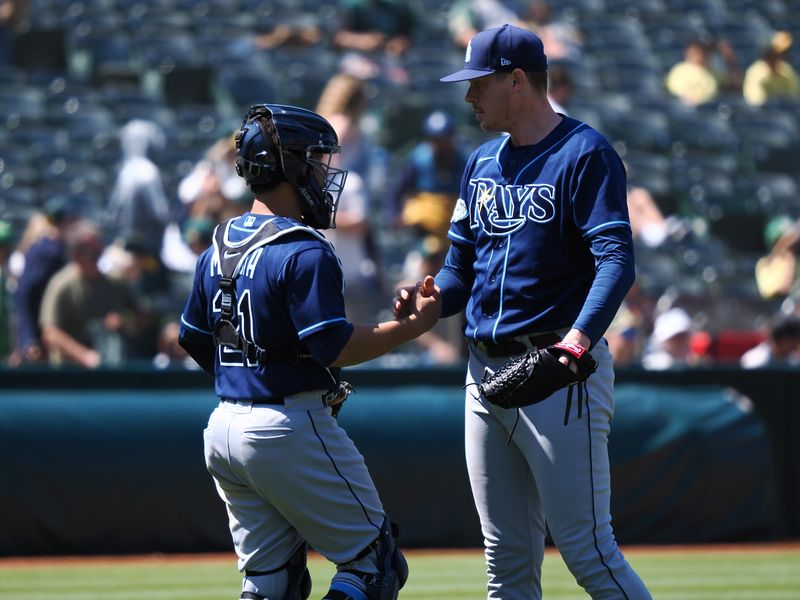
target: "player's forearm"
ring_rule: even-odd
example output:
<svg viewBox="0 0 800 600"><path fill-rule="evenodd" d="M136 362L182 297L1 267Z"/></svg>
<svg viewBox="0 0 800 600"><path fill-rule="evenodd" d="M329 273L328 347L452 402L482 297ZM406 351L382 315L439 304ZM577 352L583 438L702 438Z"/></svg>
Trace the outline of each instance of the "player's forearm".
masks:
<svg viewBox="0 0 800 600"><path fill-rule="evenodd" d="M443 304L442 309L442 317L447 317L459 313L466 305L470 296L474 275L464 265L470 265L474 263L474 253L468 252L456 244L452 244L445 259L445 263L435 278L436 285L442 293Z"/></svg>
<svg viewBox="0 0 800 600"><path fill-rule="evenodd" d="M401 345L419 336L427 330L418 319L412 316L393 321L384 322L372 325L360 324L353 324L353 332L337 357L330 366L337 367L344 367L362 363L386 354Z"/></svg>
<svg viewBox="0 0 800 600"><path fill-rule="evenodd" d="M593 345L603 336L623 301L635 278L635 271L631 237L629 230L614 230L592 240L592 249L597 259L595 279L590 289L583 307L572 327L587 335Z"/></svg>

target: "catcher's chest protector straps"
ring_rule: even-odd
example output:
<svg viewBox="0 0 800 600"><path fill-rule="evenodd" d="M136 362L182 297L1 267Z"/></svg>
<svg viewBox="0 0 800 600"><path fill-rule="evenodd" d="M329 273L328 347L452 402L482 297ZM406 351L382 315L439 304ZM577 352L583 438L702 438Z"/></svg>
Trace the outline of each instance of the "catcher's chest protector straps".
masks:
<svg viewBox="0 0 800 600"><path fill-rule="evenodd" d="M216 344L239 350L250 359L263 363L269 362L292 363L303 357L297 349L262 349L245 339L237 329L233 321L236 298L235 281L240 272L240 268L253 251L287 234L297 231L303 231L311 234L325 242L329 243L320 233L310 227L299 225L283 227L272 220L266 222L250 236L239 242L230 242L228 233L235 218L216 226L214 234L215 257L218 263L221 274L220 286L221 296L221 320L216 324L213 337Z"/></svg>

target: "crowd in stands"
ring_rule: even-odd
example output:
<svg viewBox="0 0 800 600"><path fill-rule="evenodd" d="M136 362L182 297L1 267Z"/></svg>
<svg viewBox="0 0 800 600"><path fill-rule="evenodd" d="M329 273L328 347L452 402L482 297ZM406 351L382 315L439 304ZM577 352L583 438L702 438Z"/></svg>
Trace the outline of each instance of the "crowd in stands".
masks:
<svg viewBox="0 0 800 600"><path fill-rule="evenodd" d="M586 121L611 139L628 167L630 216L636 244L637 280L607 334L617 364L654 369L736 362L747 368L800 362L800 288L796 257L800 249L800 179L795 163L800 149L799 4L794 0L647 1L599 0L458 0L440 3L394 0L170 0L154 3L119 0L0 0L0 287L0 357L7 365L68 365L91 368L143 361L161 367L193 367L177 343L177 322L191 282L195 257L209 245L215 225L248 209L252 197L234 169L234 134L249 104L260 102L295 104L316 110L334 124L344 149L337 166L350 170L335 229L328 233L344 263L350 318L364 322L389 311L394 288L438 269L448 248L446 233L467 155L486 135L477 128L457 86L438 85L438 78L461 64L467 41L478 30L512 21L540 34L550 61L550 99L558 111ZM423 337L380 361L382 365L446 365L465 360L460 319L451 317Z"/></svg>

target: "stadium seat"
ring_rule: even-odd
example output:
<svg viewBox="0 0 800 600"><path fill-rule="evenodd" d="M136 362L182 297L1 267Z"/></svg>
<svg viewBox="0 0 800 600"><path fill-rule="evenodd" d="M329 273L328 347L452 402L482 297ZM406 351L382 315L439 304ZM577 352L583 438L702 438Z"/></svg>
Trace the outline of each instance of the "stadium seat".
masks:
<svg viewBox="0 0 800 600"><path fill-rule="evenodd" d="M27 81L27 74L24 70L9 64L0 64L0 89L4 89L7 87L14 87L24 85Z"/></svg>
<svg viewBox="0 0 800 600"><path fill-rule="evenodd" d="M734 111L730 120L732 127L742 142L743 152L752 163L758 167L769 163L772 149L782 149L794 147L800 139L800 127L794 115L788 111L783 111L775 107L743 107L738 110ZM797 157L794 164L789 172L796 171ZM780 170L773 165L769 170Z"/></svg>
<svg viewBox="0 0 800 600"><path fill-rule="evenodd" d="M0 114L6 119L14 115L18 117L35 120L44 118L46 115L46 95L40 88L25 84L15 84L10 82L0 86Z"/></svg>
<svg viewBox="0 0 800 600"><path fill-rule="evenodd" d="M694 110L687 110L679 114L670 114L670 127L673 139L690 149L735 153L739 151L739 138L726 120L720 117L711 115L704 115Z"/></svg>
<svg viewBox="0 0 800 600"><path fill-rule="evenodd" d="M680 153L673 153L670 158L672 174L672 181L675 188L686 194L693 184L717 177L721 177L726 180L733 181L740 165L737 155L714 152L708 152L700 150L688 150Z"/></svg>
<svg viewBox="0 0 800 600"><path fill-rule="evenodd" d="M741 175L737 181L737 192L745 197L755 198L761 210L770 215L800 215L800 190L794 173L788 174L761 172L750 172Z"/></svg>
<svg viewBox="0 0 800 600"><path fill-rule="evenodd" d="M85 36L75 38L71 45L70 71L82 79L91 79L97 82L105 72L127 70L136 75L133 49L130 36L122 31L112 31L89 34Z"/></svg>
<svg viewBox="0 0 800 600"><path fill-rule="evenodd" d="M636 2L632 2L629 0L604 0L607 11L611 14L624 14L630 16L640 17L642 15L660 15L665 14L668 10L666 0L640 0Z"/></svg>
<svg viewBox="0 0 800 600"><path fill-rule="evenodd" d="M15 36L13 46L13 66L28 71L42 71L48 73L62 73L66 71L68 64L68 54L65 30L56 26L47 28L32 28Z"/></svg>
<svg viewBox="0 0 800 600"><path fill-rule="evenodd" d="M143 68L158 69L167 69L174 65L202 66L206 59L206 49L199 47L193 35L188 31L163 29L156 32L137 35L132 41L136 52Z"/></svg>
<svg viewBox="0 0 800 600"><path fill-rule="evenodd" d="M8 146L0 146L0 187L7 189L14 187L20 188L33 187L37 184L40 176L39 170L35 166L25 155Z"/></svg>
<svg viewBox="0 0 800 600"><path fill-rule="evenodd" d="M625 113L603 121L613 134L615 139L623 141L628 147L640 150L662 152L668 151L672 142L669 119L663 114L655 111L638 110L633 113Z"/></svg>
<svg viewBox="0 0 800 600"><path fill-rule="evenodd" d="M622 157L627 169L627 177L629 185L642 187L648 190L654 198L658 207L665 216L677 213L679 209L678 191L673 187L671 172L671 164L669 158L664 153L649 152L627 147Z"/></svg>
<svg viewBox="0 0 800 600"><path fill-rule="evenodd" d="M681 14L697 15L702 17L706 24L710 25L727 15L728 10L725 0L673 0L669 3L671 12Z"/></svg>

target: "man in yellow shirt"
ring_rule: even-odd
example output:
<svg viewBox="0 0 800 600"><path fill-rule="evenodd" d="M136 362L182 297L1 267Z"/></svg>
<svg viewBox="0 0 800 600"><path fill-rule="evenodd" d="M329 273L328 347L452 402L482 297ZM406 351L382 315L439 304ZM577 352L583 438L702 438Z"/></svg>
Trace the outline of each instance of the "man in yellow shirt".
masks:
<svg viewBox="0 0 800 600"><path fill-rule="evenodd" d="M668 91L686 104L694 106L713 100L723 88L735 88L741 81L740 72L735 59L735 55L731 47L727 42L720 40L713 46L702 40L693 40L688 43L684 50L684 60L674 65L670 70L665 79L665 84ZM725 61L727 73L717 73L712 66L712 50L716 50Z"/></svg>
<svg viewBox="0 0 800 600"><path fill-rule="evenodd" d="M771 99L791 99L800 100L800 79L797 73L785 59L793 40L791 34L785 31L779 31L773 35L761 58L753 63L746 71L743 86L743 94L747 103L754 106L761 106Z"/></svg>

